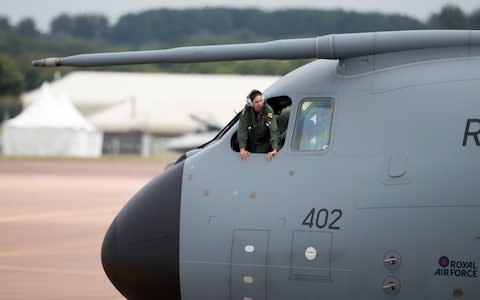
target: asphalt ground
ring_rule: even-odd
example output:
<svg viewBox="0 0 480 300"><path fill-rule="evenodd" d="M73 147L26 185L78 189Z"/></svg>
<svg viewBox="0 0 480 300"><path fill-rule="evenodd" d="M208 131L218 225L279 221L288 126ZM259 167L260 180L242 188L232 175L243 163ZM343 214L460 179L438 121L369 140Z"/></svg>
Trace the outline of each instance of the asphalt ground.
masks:
<svg viewBox="0 0 480 300"><path fill-rule="evenodd" d="M120 160L76 160L0 159L0 299L12 300L21 299L124 299L107 279L101 264L100 252L104 234L115 216L132 195L151 179L163 170L165 163L158 161L146 161L138 159Z"/></svg>

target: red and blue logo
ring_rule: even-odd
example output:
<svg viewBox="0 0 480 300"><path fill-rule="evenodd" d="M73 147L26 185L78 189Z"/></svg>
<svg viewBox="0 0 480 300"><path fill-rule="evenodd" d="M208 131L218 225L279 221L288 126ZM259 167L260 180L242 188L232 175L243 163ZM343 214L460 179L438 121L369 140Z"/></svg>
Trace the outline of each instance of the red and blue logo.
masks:
<svg viewBox="0 0 480 300"><path fill-rule="evenodd" d="M450 261L448 257L447 256L443 256L439 258L439 265L444 268L448 267L450 263Z"/></svg>

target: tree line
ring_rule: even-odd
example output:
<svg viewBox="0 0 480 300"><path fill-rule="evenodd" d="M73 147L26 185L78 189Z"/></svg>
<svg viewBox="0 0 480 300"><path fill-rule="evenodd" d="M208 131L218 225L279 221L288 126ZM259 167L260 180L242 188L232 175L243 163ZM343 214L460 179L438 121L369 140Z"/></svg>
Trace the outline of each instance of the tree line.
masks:
<svg viewBox="0 0 480 300"><path fill-rule="evenodd" d="M426 23L407 16L395 14L362 13L339 10L317 10L293 9L268 12L254 9L241 9L219 8L189 9L180 10L166 9L150 10L134 14L127 14L123 16L114 24L110 24L106 16L94 14L80 15L72 15L63 14L56 17L51 21L49 35L53 36L64 35L87 39L103 39L113 44L142 45L149 43L174 44L182 44L191 39L225 39L233 41L253 41L258 40L321 35L335 33L398 30L409 30L433 28L438 29L480 29L480 8L469 15L465 13L458 7L451 5L447 5L439 12L432 15ZM31 36L39 35L33 20L28 18L21 21L15 26L11 27L6 17L0 17L0 31L13 30L22 35Z"/></svg>
<svg viewBox="0 0 480 300"><path fill-rule="evenodd" d="M123 15L115 24L110 24L106 16L95 14L70 15L64 14L55 17L50 24L49 32L41 33L32 18L26 18L12 26L8 18L0 16L0 97L11 99L24 91L38 87L44 80L52 80L54 69L33 69L30 64L32 60L40 57L69 55L85 52L95 52L154 49L186 45L195 45L262 41L283 38L308 37L335 33L399 30L436 29L480 29L480 9L468 14L462 11L458 6L447 5L424 22L411 17L397 14L362 13L340 10L306 10L296 9L272 11L270 12L254 9L209 8L176 10L172 9L161 9ZM176 65L151 65L113 67L108 70L129 71L154 71L211 73L268 74L282 75L308 61L297 61L255 61ZM5 111L0 104L0 119ZM72 70L67 68L60 71L64 73ZM16 108L10 113L15 114Z"/></svg>

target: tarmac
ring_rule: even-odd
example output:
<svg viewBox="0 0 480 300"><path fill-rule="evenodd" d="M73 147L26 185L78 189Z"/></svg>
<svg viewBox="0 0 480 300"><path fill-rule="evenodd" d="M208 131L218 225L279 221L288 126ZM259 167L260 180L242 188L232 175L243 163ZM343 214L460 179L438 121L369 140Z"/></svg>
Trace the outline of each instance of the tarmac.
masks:
<svg viewBox="0 0 480 300"><path fill-rule="evenodd" d="M124 299L108 280L101 265L100 252L104 234L115 216L132 195L151 179L162 171L165 164L158 161L146 161L138 159L120 160L88 160L0 159L0 299L12 300L23 299L49 299Z"/></svg>

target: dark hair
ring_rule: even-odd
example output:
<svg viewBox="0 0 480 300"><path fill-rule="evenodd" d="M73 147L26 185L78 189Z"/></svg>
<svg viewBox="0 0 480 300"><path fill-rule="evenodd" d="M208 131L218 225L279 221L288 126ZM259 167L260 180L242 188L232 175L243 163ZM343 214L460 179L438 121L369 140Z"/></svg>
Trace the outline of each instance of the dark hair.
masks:
<svg viewBox="0 0 480 300"><path fill-rule="evenodd" d="M258 90L255 89L253 90L249 93L248 98L253 101L254 98L258 95L262 95L262 93Z"/></svg>

